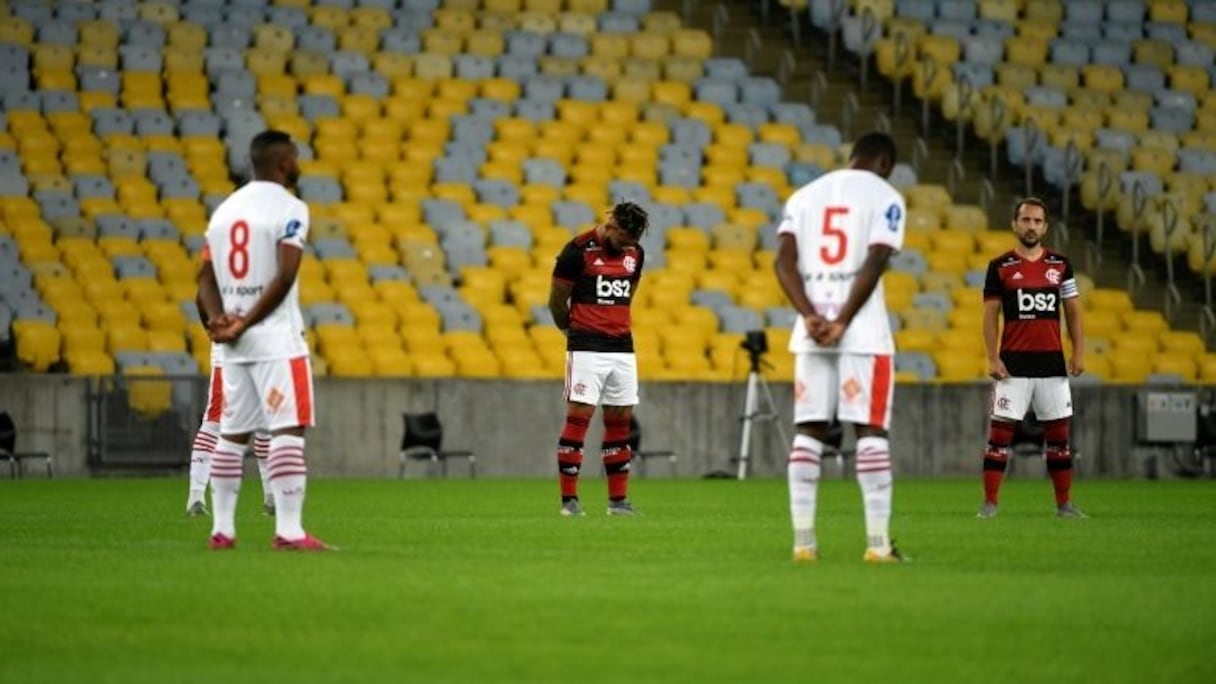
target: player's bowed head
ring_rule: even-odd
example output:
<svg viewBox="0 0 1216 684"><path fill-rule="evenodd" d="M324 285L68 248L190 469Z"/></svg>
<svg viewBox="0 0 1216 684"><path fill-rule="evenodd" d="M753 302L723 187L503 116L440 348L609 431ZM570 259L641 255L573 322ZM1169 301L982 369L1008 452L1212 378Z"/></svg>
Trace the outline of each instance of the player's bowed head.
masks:
<svg viewBox="0 0 1216 684"><path fill-rule="evenodd" d="M597 228L598 235L611 252L619 252L638 243L648 227L648 214L642 207L631 201L622 201L613 206L605 215L605 219Z"/></svg>

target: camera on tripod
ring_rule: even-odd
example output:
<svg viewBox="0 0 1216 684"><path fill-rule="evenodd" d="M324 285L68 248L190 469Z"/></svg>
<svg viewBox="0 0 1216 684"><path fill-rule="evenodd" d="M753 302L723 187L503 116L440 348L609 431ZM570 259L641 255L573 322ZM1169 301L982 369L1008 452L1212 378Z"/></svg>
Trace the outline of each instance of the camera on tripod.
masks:
<svg viewBox="0 0 1216 684"><path fill-rule="evenodd" d="M767 336L763 330L752 330L745 332L744 340L740 343L740 347L748 352L751 368L754 371L758 370L762 362L762 356L769 351Z"/></svg>

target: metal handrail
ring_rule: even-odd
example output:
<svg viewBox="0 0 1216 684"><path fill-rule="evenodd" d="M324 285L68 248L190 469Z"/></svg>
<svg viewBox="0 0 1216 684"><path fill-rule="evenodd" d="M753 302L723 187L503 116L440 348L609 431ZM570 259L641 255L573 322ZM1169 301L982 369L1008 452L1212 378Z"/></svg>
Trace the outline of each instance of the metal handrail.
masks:
<svg viewBox="0 0 1216 684"><path fill-rule="evenodd" d="M754 66L754 62L757 54L762 46L763 42L758 29L754 27L748 30L744 47L744 60L750 68Z"/></svg>
<svg viewBox="0 0 1216 684"><path fill-rule="evenodd" d="M826 75L822 70L816 70L812 77L811 86L811 106L814 111L819 112L823 93L828 89L829 85Z"/></svg>
<svg viewBox="0 0 1216 684"><path fill-rule="evenodd" d="M956 85L958 97L959 110L956 119L956 141L955 158L962 159L965 143L965 124L970 118L969 114L973 106L972 102L975 90L967 75L963 74Z"/></svg>
<svg viewBox="0 0 1216 684"><path fill-rule="evenodd" d="M930 116L930 105L932 98L929 91L938 71L939 67L936 61L931 57L927 57L920 62L921 68L926 90L925 96L922 99L921 128L921 135L926 138L929 136Z"/></svg>
<svg viewBox="0 0 1216 684"><path fill-rule="evenodd" d="M881 33L881 26L872 8L866 5L860 16L861 26L861 39L862 43L859 56L860 60L859 69L859 82L863 93L867 88L870 62L873 51L872 44L872 35L876 29Z"/></svg>
<svg viewBox="0 0 1216 684"><path fill-rule="evenodd" d="M913 144L912 165L918 176L920 175L925 164L929 160L930 152L926 139L918 136Z"/></svg>
<svg viewBox="0 0 1216 684"><path fill-rule="evenodd" d="M1163 306L1163 312L1168 322L1173 322L1181 306L1181 295L1176 283L1171 237L1179 230L1180 217L1178 209L1173 202L1166 201L1162 207L1163 230L1165 237L1164 249L1166 261L1166 282Z"/></svg>
<svg viewBox="0 0 1216 684"><path fill-rule="evenodd" d="M989 101L990 117L990 124L993 128L989 132L990 163L989 178L995 183L998 171L998 155L997 151L998 139L997 130L1004 130L1004 119L1007 112L1007 107L1003 98L998 94Z"/></svg>
<svg viewBox="0 0 1216 684"><path fill-rule="evenodd" d="M951 197L957 197L958 186L965 181L966 175L966 170L960 158L953 158L948 166L947 181L947 185L948 191Z"/></svg>
<svg viewBox="0 0 1216 684"><path fill-rule="evenodd" d="M776 79L784 91L797 68L797 61L793 50L788 48L783 51L778 64Z"/></svg>
<svg viewBox="0 0 1216 684"><path fill-rule="evenodd" d="M1023 167L1024 175L1024 196L1033 196L1033 170L1038 148L1043 138L1043 134L1033 119L1027 119L1023 126L1025 134Z"/></svg>
<svg viewBox="0 0 1216 684"><path fill-rule="evenodd" d="M1147 209L1147 194L1142 182L1138 178L1133 185L1131 194L1133 211L1132 239L1131 248L1132 252L1127 274L1127 289L1133 296L1146 284L1146 278L1140 263L1140 234L1145 213Z"/></svg>
<svg viewBox="0 0 1216 684"><path fill-rule="evenodd" d="M1200 311L1199 328L1206 344L1210 344L1214 333L1216 333L1216 305L1213 300L1212 278L1209 265L1216 253L1216 242L1213 238L1213 229L1216 224L1209 223L1204 226L1202 239L1204 258L1203 268L1204 280L1204 304Z"/></svg>
<svg viewBox="0 0 1216 684"><path fill-rule="evenodd" d="M996 192L994 184L989 179L980 179L980 191L979 200L981 209L986 213L989 212L995 199Z"/></svg>
<svg viewBox="0 0 1216 684"><path fill-rule="evenodd" d="M894 43L895 59L895 69L896 77L893 81L893 113L898 115L902 106L903 79L901 75L906 65L913 55L905 32L895 33Z"/></svg>
<svg viewBox="0 0 1216 684"><path fill-rule="evenodd" d="M842 106L841 115L841 131L845 140L852 140L852 126L854 117L860 109L860 105L859 100L855 92L851 91L845 96Z"/></svg>
<svg viewBox="0 0 1216 684"><path fill-rule="evenodd" d="M1064 172L1062 196L1062 217L1064 225L1068 225L1071 217L1070 208L1071 188L1078 181L1082 159L1079 149L1074 141L1070 140L1065 148L1064 155Z"/></svg>
<svg viewBox="0 0 1216 684"><path fill-rule="evenodd" d="M890 117L883 112L879 111L875 115L875 122L874 126L876 131L889 134L892 129L892 123Z"/></svg>
<svg viewBox="0 0 1216 684"><path fill-rule="evenodd" d="M1099 199L1099 206L1096 214L1096 222L1095 239L1087 244L1086 255L1087 268L1092 274L1100 268L1102 261L1102 252L1104 247L1105 199L1110 192L1114 181L1112 172L1107 159L1100 159L1096 173L1097 190Z"/></svg>
<svg viewBox="0 0 1216 684"><path fill-rule="evenodd" d="M715 7L713 13L711 29L713 36L715 54L720 55L723 43L722 36L725 26L729 25L730 21L730 17L729 10L725 2L719 2Z"/></svg>
<svg viewBox="0 0 1216 684"><path fill-rule="evenodd" d="M828 35L828 66L829 70L834 70L835 66L842 18L846 8L846 0L830 0L832 3L830 7L831 14L827 29Z"/></svg>

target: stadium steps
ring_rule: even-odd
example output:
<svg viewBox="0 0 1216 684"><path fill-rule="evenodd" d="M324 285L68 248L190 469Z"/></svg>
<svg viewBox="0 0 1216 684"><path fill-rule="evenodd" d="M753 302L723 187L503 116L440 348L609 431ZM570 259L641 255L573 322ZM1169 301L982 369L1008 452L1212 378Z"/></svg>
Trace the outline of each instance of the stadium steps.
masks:
<svg viewBox="0 0 1216 684"><path fill-rule="evenodd" d="M881 113L887 116L897 143L916 139L921 133L921 104L912 94L910 84L905 84L900 112L893 112L893 93L890 84L871 67L867 89L860 92L858 61L839 46L834 69L828 70L828 44L803 17L801 50L794 47L785 8L772 1L767 23L761 16L760 4L751 0L725 0L721 3L695 2L685 23L712 32L717 4L725 4L730 18L716 44L721 55L745 58L748 36L753 29L759 32L762 44L749 65L753 74L776 76L785 50L796 49L797 65L785 86L785 100L810 103L812 99L812 84L814 72L823 70L829 84L816 109L817 120L840 126L849 93L856 95L859 106L850 135L873 127ZM1095 218L1083 209L1078 198L1073 203L1070 245L1065 248L1078 270L1091 276L1098 287L1127 289L1131 250L1110 215L1106 222L1106 239L1099 266L1093 273L1087 269L1085 244L1095 233ZM942 119L936 108L932 108L927 160L919 170L919 182L947 184L956 136L954 124ZM1010 208L1023 187L1022 170L1009 166L1002 157L997 163L998 172L988 210L990 226L996 230L1008 225ZM1141 246L1145 283L1132 297L1137 308L1165 311L1166 281L1164 264L1151 253L1145 237ZM957 185L954 202L981 205L983 179L987 178L991 163L986 143L963 156L965 179ZM1175 270L1182 299L1171 325L1176 330L1198 331L1203 299L1202 282L1192 283L1184 261ZM681 13L686 8L683 0L658 0L656 8ZM909 145L901 144L901 153L906 155Z"/></svg>

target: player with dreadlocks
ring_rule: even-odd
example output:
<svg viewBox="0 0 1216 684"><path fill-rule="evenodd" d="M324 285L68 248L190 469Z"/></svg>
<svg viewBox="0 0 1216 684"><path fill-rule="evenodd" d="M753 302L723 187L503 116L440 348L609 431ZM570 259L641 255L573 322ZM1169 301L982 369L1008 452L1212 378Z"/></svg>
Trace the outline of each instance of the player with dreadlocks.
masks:
<svg viewBox="0 0 1216 684"><path fill-rule="evenodd" d="M585 436L597 405L603 405L604 434L601 455L608 482L608 515L632 515L635 511L626 494L632 453L628 441L633 406L638 403L637 365L631 330L630 304L635 296L643 267L644 253L639 241L648 226L647 212L632 201L617 203L595 227L569 241L555 261L549 306L557 327L567 334L567 359L564 396L567 402L566 420L559 441L557 454L563 517L584 515L577 489Z"/></svg>

